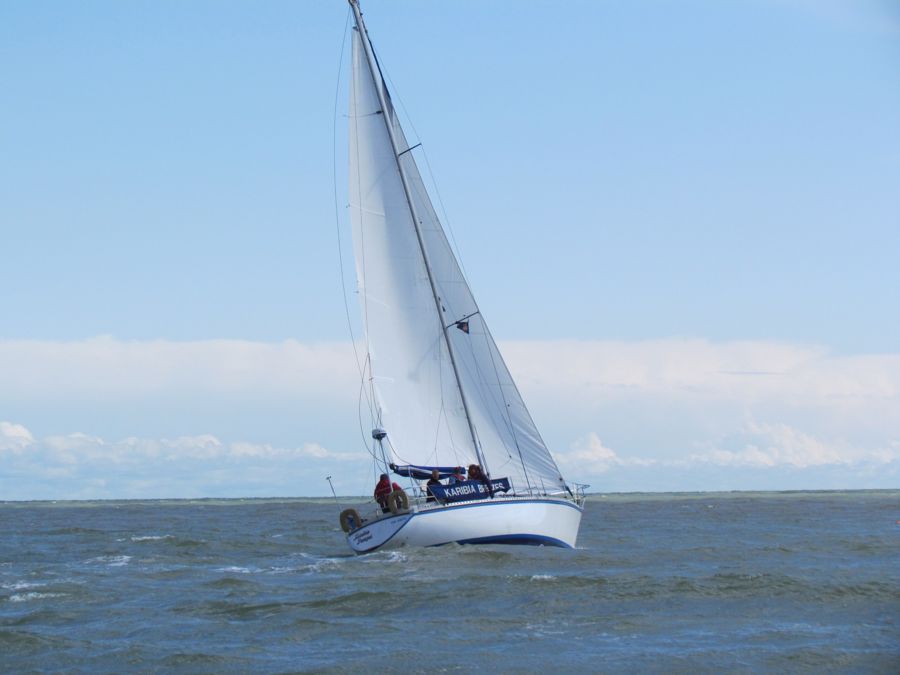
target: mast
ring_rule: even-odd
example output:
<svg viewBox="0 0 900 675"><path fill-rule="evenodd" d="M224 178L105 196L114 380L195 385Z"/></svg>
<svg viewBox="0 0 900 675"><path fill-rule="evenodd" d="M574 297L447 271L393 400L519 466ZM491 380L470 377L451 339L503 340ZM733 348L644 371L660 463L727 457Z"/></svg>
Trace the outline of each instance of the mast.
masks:
<svg viewBox="0 0 900 675"><path fill-rule="evenodd" d="M443 338L448 350L448 354L466 418L476 456L486 475L490 474L484 458L481 452L465 392L462 386L453 346L447 332L448 328L444 323L441 301L434 278L428 254L423 239L418 216L407 177L400 161L400 154L389 113L391 110L385 97L385 82L380 67L374 56L363 19L358 0L348 0L354 14L356 26L360 33L364 50L381 108L406 200L412 220L420 252L423 259ZM380 75L381 82L373 80L376 72Z"/></svg>

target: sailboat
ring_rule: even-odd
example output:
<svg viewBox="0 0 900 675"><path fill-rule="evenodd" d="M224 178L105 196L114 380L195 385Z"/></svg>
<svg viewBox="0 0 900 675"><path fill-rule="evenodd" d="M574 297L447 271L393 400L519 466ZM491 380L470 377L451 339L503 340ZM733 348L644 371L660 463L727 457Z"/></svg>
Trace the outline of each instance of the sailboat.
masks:
<svg viewBox="0 0 900 675"><path fill-rule="evenodd" d="M433 207L415 159L416 146L410 146L401 127L365 25L358 0L349 0L354 17L349 115L349 205L358 288L367 347L363 379L371 403L373 459L384 475L378 501L340 512L340 523L349 545L356 554L404 546L435 546L447 544L532 544L574 548L584 507L584 486L566 483L536 426L486 324ZM407 479L407 489L387 478Z"/></svg>

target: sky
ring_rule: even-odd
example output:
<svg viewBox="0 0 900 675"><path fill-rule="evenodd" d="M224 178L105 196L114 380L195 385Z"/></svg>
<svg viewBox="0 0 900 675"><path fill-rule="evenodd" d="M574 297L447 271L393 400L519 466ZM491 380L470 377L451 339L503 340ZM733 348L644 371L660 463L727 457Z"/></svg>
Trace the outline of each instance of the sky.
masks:
<svg viewBox="0 0 900 675"><path fill-rule="evenodd" d="M502 3L368 0L362 3L368 26L410 137L422 143L439 213L457 245L471 286L541 431L567 479L599 492L897 488L900 475L900 6L886 0L587 1ZM9 0L0 11L0 499L324 496L331 475L337 494L368 494L373 480L342 284L359 337L346 200L347 4L340 1L61 2Z"/></svg>

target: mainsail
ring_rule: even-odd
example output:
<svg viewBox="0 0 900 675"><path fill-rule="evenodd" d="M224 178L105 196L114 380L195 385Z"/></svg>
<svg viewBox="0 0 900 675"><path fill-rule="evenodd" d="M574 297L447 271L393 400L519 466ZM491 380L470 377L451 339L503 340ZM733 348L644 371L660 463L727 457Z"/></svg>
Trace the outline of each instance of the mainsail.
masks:
<svg viewBox="0 0 900 675"><path fill-rule="evenodd" d="M516 490L559 491L567 488L530 415L479 310L432 205L410 147L401 128L367 36L353 30L352 77L350 99L350 205L358 283L369 354L369 373L376 404L376 424L387 431L393 462L421 465L465 465L480 461L493 476L508 476Z"/></svg>

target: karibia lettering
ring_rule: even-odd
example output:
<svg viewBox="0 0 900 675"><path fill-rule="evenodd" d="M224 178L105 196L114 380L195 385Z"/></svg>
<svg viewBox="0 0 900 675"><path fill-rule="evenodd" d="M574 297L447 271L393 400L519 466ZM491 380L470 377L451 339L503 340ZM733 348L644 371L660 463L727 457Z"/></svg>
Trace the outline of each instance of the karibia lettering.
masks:
<svg viewBox="0 0 900 675"><path fill-rule="evenodd" d="M436 499L442 503L447 503L488 498L490 494L487 485L480 481L471 480L448 486L431 485L429 489ZM492 480L491 484L494 493L510 491L511 487L508 478Z"/></svg>

